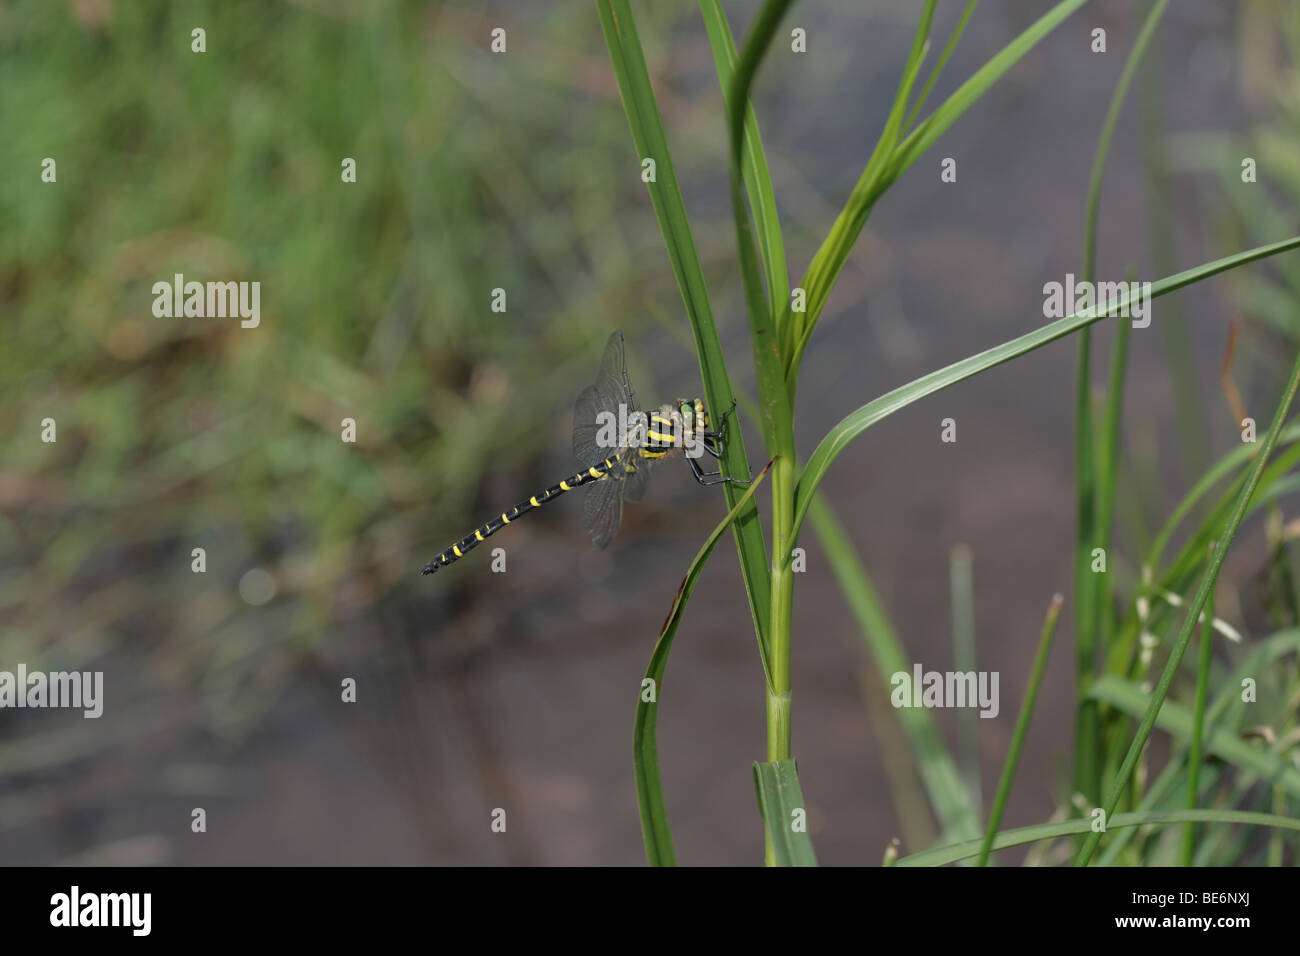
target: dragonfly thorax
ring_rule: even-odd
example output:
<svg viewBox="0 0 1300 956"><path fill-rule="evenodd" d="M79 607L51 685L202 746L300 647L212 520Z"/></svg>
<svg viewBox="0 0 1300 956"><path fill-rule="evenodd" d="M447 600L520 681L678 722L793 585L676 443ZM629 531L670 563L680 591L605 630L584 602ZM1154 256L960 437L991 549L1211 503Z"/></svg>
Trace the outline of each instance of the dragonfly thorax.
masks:
<svg viewBox="0 0 1300 956"><path fill-rule="evenodd" d="M648 413L643 434L629 436L629 447L639 447L643 457L663 457L677 450L694 448L708 427L708 419L702 399L679 399L672 403L666 403Z"/></svg>

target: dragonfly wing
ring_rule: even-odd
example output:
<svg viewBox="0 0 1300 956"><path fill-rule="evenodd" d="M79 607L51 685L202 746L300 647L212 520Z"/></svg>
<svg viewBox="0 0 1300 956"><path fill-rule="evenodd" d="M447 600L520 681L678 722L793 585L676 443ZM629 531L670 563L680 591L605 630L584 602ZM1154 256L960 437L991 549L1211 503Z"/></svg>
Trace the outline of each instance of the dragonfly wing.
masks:
<svg viewBox="0 0 1300 956"><path fill-rule="evenodd" d="M583 507L583 524L596 547L603 549L611 542L617 533L621 520L622 502L623 496L621 492L623 483L607 479L590 484L584 498Z"/></svg>
<svg viewBox="0 0 1300 956"><path fill-rule="evenodd" d="M613 397L616 411L618 402L627 402L629 414L633 409L635 402L626 368L624 338L621 331L614 331L608 339L595 385L605 393Z"/></svg>
<svg viewBox="0 0 1300 956"><path fill-rule="evenodd" d="M623 459L633 469L629 471L627 466L623 466L622 495L623 499L631 503L636 503L644 499L650 476L650 470L653 460L638 456L635 449L624 449Z"/></svg>
<svg viewBox="0 0 1300 956"><path fill-rule="evenodd" d="M598 548L605 548L615 536L620 526L623 500L637 502L644 496L649 475L648 460L640 457L635 447L628 448L629 435L620 432L619 428L636 429L637 407L626 368L624 338L617 330L608 339L596 381L579 395L575 405L573 443L574 454L582 465L590 467L617 455L619 463L611 471L608 478L590 485L584 499L583 512L584 526Z"/></svg>
<svg viewBox="0 0 1300 956"><path fill-rule="evenodd" d="M622 436L616 433L620 422L627 418L620 418L620 405L627 405L626 416L634 410L634 401L631 397L625 367L624 343L622 333L616 331L609 337L595 383L581 392L575 404L573 440L573 452L580 463L589 467L609 457L622 441Z"/></svg>
<svg viewBox="0 0 1300 956"><path fill-rule="evenodd" d="M607 410L608 400L603 396L599 385L592 385L583 390L575 401L573 440L573 453L580 463L588 467L608 457L608 452L600 450L598 438L600 427L600 413Z"/></svg>

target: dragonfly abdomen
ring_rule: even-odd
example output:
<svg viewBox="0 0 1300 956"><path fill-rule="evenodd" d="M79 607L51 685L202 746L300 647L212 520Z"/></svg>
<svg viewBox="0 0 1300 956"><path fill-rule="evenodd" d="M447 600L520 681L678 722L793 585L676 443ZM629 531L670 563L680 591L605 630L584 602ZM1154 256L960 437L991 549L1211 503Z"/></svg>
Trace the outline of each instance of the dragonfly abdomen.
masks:
<svg viewBox="0 0 1300 956"><path fill-rule="evenodd" d="M616 455L571 476L520 503L484 524L441 553L420 570L422 575L430 574L458 560L489 537L524 514L567 492L587 484L607 478L611 470L618 466L620 456Z"/></svg>

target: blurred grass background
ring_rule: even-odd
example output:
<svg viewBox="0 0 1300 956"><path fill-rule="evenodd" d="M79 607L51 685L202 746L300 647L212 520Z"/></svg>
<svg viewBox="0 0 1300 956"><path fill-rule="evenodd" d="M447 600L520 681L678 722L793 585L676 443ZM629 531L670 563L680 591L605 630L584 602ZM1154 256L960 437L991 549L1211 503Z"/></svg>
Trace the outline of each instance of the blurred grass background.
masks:
<svg viewBox="0 0 1300 956"><path fill-rule="evenodd" d="M482 43L492 24L470 3L51 3L33 0L0 9L0 223L0 306L5 316L0 546L0 660L48 668L114 668L109 692L145 726L185 687L190 719L220 738L252 728L296 670L347 638L375 637L375 609L485 503L484 473L503 476L493 491L539 483L538 456L612 322L654 277L620 228L620 212L638 201L633 178L614 174L628 163L625 124L617 110L573 108L615 96L593 18L576 9L518 11L511 23L514 55L492 59ZM235 319L154 319L150 286L176 272L192 280L261 281L261 328L244 331ZM37 720L7 712L0 719L8 796L25 795L21 770L56 767L75 757L90 728L71 723L57 739ZM250 566L270 571L277 591L269 607L249 607L236 586ZM425 588L406 609L412 621L442 613L447 588ZM527 47L561 49L588 35L589 60L528 56ZM37 173L44 156L57 160L57 184L41 185ZM357 445L339 441L342 418L358 420ZM44 417L57 420L57 444L36 440ZM191 547L207 549L207 574L191 573ZM207 53L190 52L192 27L206 29ZM356 158L357 183L340 182L342 158ZM493 288L508 290L508 312L488 308Z"/></svg>
<svg viewBox="0 0 1300 956"><path fill-rule="evenodd" d="M639 396L656 402L667 380L693 395L691 358L658 332L679 324L680 303L649 208L592 4L353 2L156 2L15 0L0 10L0 668L106 670L106 718L0 711L0 860L189 860L174 836L122 838L188 827L188 809L165 827L154 812L160 792L183 808L232 794L227 768L270 713L304 686L332 709L340 675L363 674L362 695L392 693L367 730L338 729L363 757L330 757L343 773L368 758L404 785L432 860L457 859L441 804L443 725L465 731L482 791L501 790L498 745L468 704L455 721L427 699L428 656L453 675L471 666L487 640L627 616L581 607L592 571L565 563L582 542L573 513L535 516L507 544L556 558L530 575L512 575L504 598L467 573L420 582L417 567L472 525L567 470L569 407L611 328L662 340L632 368ZM867 304L868 324L827 336L808 390L809 423L881 391L864 380L867 360L903 379L999 339L991 314L956 315L925 298L947 275L958 301L970 302L960 279L1030 254L999 220L960 240L951 227L926 233L930 187L907 185L879 218L895 245L867 235L835 298L833 320ZM822 10L811 57L771 64L759 105L793 264L806 261L890 95L900 50L864 67L853 37L886 52L911 28L910 3ZM645 4L637 12L714 298L736 371L748 366L727 204L720 98L694 4ZM915 610L943 592L948 538L934 517L901 508L858 524L874 558L889 559L905 637L925 631ZM155 319L151 286L180 272L189 280L260 281L262 326L245 331L235 319ZM655 625L699 536L682 520L669 547L642 554L662 588L652 594L639 574L622 582ZM1273 156L1294 157L1294 67L1253 104ZM1035 73L952 135L972 148L1013 133ZM972 30L974 64L1035 6L1008 0ZM1075 258L1082 198L1023 215L1058 219L1065 265ZM745 667L755 666L741 596L729 580L709 627L736 616ZM613 793L638 860L628 761L596 784ZM836 793L815 779L809 791L852 808L876 769L861 759ZM626 689L595 681L590 708L613 696L620 747L632 722ZM938 497L903 437L895 482ZM253 567L271 573L275 598L255 607L240 596L239 581ZM1242 214L1238 222L1265 222L1250 241L1219 235L1226 251L1293 232L1294 226ZM1003 287L987 308L1023 330L1033 313ZM806 599L828 629L847 621L831 590ZM502 857L514 863L556 858L540 839ZM286 818L311 803L317 781L288 790ZM674 511L652 501L627 520L642 529ZM574 786L545 783L540 801L572 806ZM1297 288L1290 272L1278 292L1255 290L1285 312ZM718 816L684 819L685 843L712 832ZM551 597L546 626L520 627L521 612ZM1001 438L1009 467L1026 461L1011 424ZM1098 118L1111 86L1101 75L1086 88ZM510 55L488 53L489 30L505 24ZM1068 199L1067 177L1048 171L1033 181ZM273 738L262 757L291 760L294 744ZM1125 4L1101 4L1102 23L1126 24ZM639 675L649 644L632 643L627 674ZM358 420L357 445L338 440L343 417ZM578 838L568 860L605 859ZM39 182L44 157L57 160L58 184ZM207 574L191 572L191 548L207 549ZM357 183L340 182L342 158L357 159ZM206 29L207 53L189 51L194 26ZM58 443L39 441L44 418L57 420ZM538 745L562 751L587 744L565 736ZM916 540L934 577L913 574ZM281 863L313 858L306 845L275 857ZM495 287L509 294L504 315L489 308ZM863 483L848 465L838 493ZM871 480L891 481L871 451ZM1041 601L1015 599L1036 620ZM979 225L960 198L952 213Z"/></svg>

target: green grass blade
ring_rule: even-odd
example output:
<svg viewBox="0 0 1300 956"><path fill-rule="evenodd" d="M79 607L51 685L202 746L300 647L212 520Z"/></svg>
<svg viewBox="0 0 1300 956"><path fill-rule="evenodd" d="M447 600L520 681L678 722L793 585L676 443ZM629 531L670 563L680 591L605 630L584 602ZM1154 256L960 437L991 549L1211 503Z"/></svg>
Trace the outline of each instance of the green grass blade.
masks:
<svg viewBox="0 0 1300 956"><path fill-rule="evenodd" d="M881 152L885 157L892 153L907 124L907 103L912 100L911 93L930 44L929 36L937 0L927 0L914 34L913 41L891 109L880 141L884 148ZM931 80L936 79L936 75L932 74ZM938 64L935 71L942 67ZM921 103L918 97L917 106Z"/></svg>
<svg viewBox="0 0 1300 956"><path fill-rule="evenodd" d="M667 660L684 611L699 575L721 536L744 510L771 467L770 461L707 539L690 566L679 588L654 649L644 678L654 683L656 701L646 701L644 689L638 699L634 728L634 768L640 816L648 862L653 866L675 865L676 861L663 793L658 757L657 738L657 714Z"/></svg>
<svg viewBox="0 0 1300 956"><path fill-rule="evenodd" d="M1123 68L1102 126L1091 172L1086 216L1084 250L1084 279L1091 281L1094 272L1096 249L1096 230L1099 214L1100 191L1108 152L1116 125L1137 67L1150 43L1169 0L1156 0L1143 23L1136 40Z"/></svg>
<svg viewBox="0 0 1300 956"><path fill-rule="evenodd" d="M1205 712L1207 702L1213 643L1213 629L1212 624L1215 605L1212 593L1207 603L1201 630L1195 699L1188 763L1187 809L1195 809L1198 803L1198 788L1206 717ZM1195 845L1195 825L1188 823L1184 832L1182 866L1191 866Z"/></svg>
<svg viewBox="0 0 1300 956"><path fill-rule="evenodd" d="M1085 695L1096 672L1095 616L1097 577L1091 569L1093 543L1096 539L1096 476L1094 454L1095 445L1091 398L1091 331L1085 327L1079 334L1075 404L1075 645L1076 713L1074 733L1074 790L1095 803L1100 791L1099 718L1096 703Z"/></svg>
<svg viewBox="0 0 1300 956"><path fill-rule="evenodd" d="M905 137L897 150L884 185L892 183L930 147L961 115L1030 50L1065 19L1079 8L1087 0L1063 0L1019 35L960 87L924 121Z"/></svg>
<svg viewBox="0 0 1300 956"><path fill-rule="evenodd" d="M911 664L861 561L855 548L822 495L817 495L811 509L810 520L862 635L877 671L887 682L892 674L911 671ZM976 836L981 831L973 808L975 803L939 731L931 711L924 708L902 708L895 711L914 753L919 774L946 840L961 840Z"/></svg>
<svg viewBox="0 0 1300 956"><path fill-rule="evenodd" d="M1300 769L1278 754L1251 745L1232 731L1224 728L1210 728L1203 739L1205 752L1213 755L1244 771L1256 774L1293 796L1300 797ZM1113 675L1104 675L1091 689L1095 699L1106 702L1133 718L1141 718L1149 708L1153 694L1145 692L1134 683ZM1190 741L1194 733L1194 711L1173 701L1165 701L1154 722L1156 727L1184 741Z"/></svg>
<svg viewBox="0 0 1300 956"><path fill-rule="evenodd" d="M1199 809L1116 814L1107 824L1107 831L1142 826L1197 822L1272 827L1290 830L1300 830L1300 820L1276 815L1246 811ZM999 850L1044 840L1049 840L1090 832L1091 820L1075 819L1056 823L1039 824L1000 832L994 840L993 850ZM937 866L960 861L976 856L981 850L982 840L972 840L910 855L896 860L894 866Z"/></svg>
<svg viewBox="0 0 1300 956"><path fill-rule="evenodd" d="M1155 538L1145 558L1146 565L1153 568L1159 565L1164 549L1184 518L1191 512L1219 481L1249 461L1257 451L1253 445L1243 443L1234 448L1206 470L1171 513L1169 518ZM1288 445L1300 440L1300 422L1294 422L1285 428L1279 439L1279 445ZM1244 480L1244 474L1238 478Z"/></svg>
<svg viewBox="0 0 1300 956"><path fill-rule="evenodd" d="M1085 693L1096 675L1098 639L1102 616L1109 612L1102 604L1106 589L1091 567L1094 548L1107 548L1115 471L1113 438L1118 429L1118 418L1112 423L1116 431L1103 437L1101 472L1095 471L1090 366L1091 330L1087 327L1080 332L1076 405L1076 474L1077 526L1076 555L1076 676L1078 691L1075 750L1076 760L1075 789L1092 802L1099 798L1101 782L1099 749L1101 734L1096 704ZM1150 10L1122 70L1100 132L1092 166L1086 210L1082 281L1091 282L1095 279L1096 235L1102 181L1112 137L1133 77L1169 0L1157 0ZM1117 332L1116 353L1109 397L1110 408L1117 414L1129 323L1123 323Z"/></svg>
<svg viewBox="0 0 1300 956"><path fill-rule="evenodd" d="M817 862L807 830L807 811L797 775L796 764L792 758L774 762L754 764L754 778L757 800L775 855L776 866L816 866Z"/></svg>
<svg viewBox="0 0 1300 956"><path fill-rule="evenodd" d="M1120 323L1116 330L1105 408L1099 442L1097 513L1098 545L1110 552L1120 458L1120 437L1129 341L1131 330L1131 323ZM1113 629L1114 616L1111 604L1113 591L1111 575L1104 575L1100 583L1097 598L1097 617L1101 647L1106 648ZM1130 275L1125 281L1134 281L1135 277Z"/></svg>
<svg viewBox="0 0 1300 956"><path fill-rule="evenodd" d="M700 263L632 13L627 0L597 0L601 24L638 155L656 158L657 183L650 184L650 196L693 331L708 406L718 414L730 406L734 397ZM770 684L768 641L771 600L767 550L756 507L751 500L734 525L739 557L765 673ZM726 476L742 478L749 473L742 429L732 428L720 466ZM731 508L743 497L738 485L724 482L723 491Z"/></svg>
<svg viewBox="0 0 1300 956"><path fill-rule="evenodd" d="M1047 612L1034 662L990 815L983 843L976 866L986 866L1014 777L1050 652L1063 599L1059 594L1054 596Z"/></svg>
<svg viewBox="0 0 1300 956"><path fill-rule="evenodd" d="M794 394L799 366L813 329L839 274L877 199L908 168L986 91L1048 33L1086 1L1064 0L1010 43L956 91L929 117L899 142L896 136L888 140L883 136L853 192L812 261L801 285L807 292L807 308L801 332L797 335L794 352L787 358L787 376L790 394ZM915 42L899 91L905 98L921 65ZM928 3L922 15L923 30L918 30L918 40L928 33L928 17L933 5ZM905 106L896 96L894 107ZM905 127L900 118L898 132Z"/></svg>
<svg viewBox="0 0 1300 956"><path fill-rule="evenodd" d="M753 107L747 103L745 110L744 160L743 167L744 183L757 229L759 246L767 282L768 293L775 308L789 301L790 289L787 263L774 191ZM731 110L731 86L738 58L732 32L719 0L698 0L728 114Z"/></svg>
<svg viewBox="0 0 1300 956"><path fill-rule="evenodd" d="M841 420L823 439L809 459L799 481L792 538L795 542L816 490L832 463L854 439L873 424L920 399L989 369L1028 353L1100 320L1093 308L1050 323L1036 330L914 380L862 406ZM1151 296L1156 298L1223 272L1300 246L1300 235L1286 240L1245 251L1207 263L1152 283ZM1128 298L1126 293L1121 299L1120 308L1127 308Z"/></svg>
<svg viewBox="0 0 1300 956"><path fill-rule="evenodd" d="M923 107L935 83L941 74L956 46L979 0L969 0L945 48L903 123L901 128L906 129L911 127L917 115Z"/></svg>
<svg viewBox="0 0 1300 956"><path fill-rule="evenodd" d="M977 668L974 608L972 555L969 546L961 544L950 549L950 588L953 629L953 659L955 671L959 673L975 673ZM982 786L978 740L978 726L981 719L974 708L963 708L956 714L957 726L957 755L963 778L973 802L972 809L975 814L981 814Z"/></svg>
<svg viewBox="0 0 1300 956"><path fill-rule="evenodd" d="M1076 428L1077 500L1076 587L1077 599L1089 609L1076 611L1078 706L1076 725L1076 790L1095 800L1100 791L1100 757L1097 749L1102 735L1095 703L1086 698L1086 691L1095 677L1098 646L1107 652L1114 629L1112 573L1094 574L1090 565L1093 548L1100 548L1109 556L1119 457L1119 438L1129 337L1132 323L1120 322L1116 329L1104 416L1099 436L1093 434L1091 414L1089 329L1080 333ZM1094 438L1097 452L1096 471L1092 471Z"/></svg>
<svg viewBox="0 0 1300 956"><path fill-rule="evenodd" d="M1231 543L1248 507L1268 458L1276 444L1285 419L1300 383L1300 355L1297 355L1290 379L1246 483L1238 497L1232 516L1218 538L1209 566L1203 575L1166 665L1143 716L1136 735L1120 768L1105 806L1107 818L1113 814L1159 714L1200 614L1204 608ZM1086 839L1076 859L1076 865L1087 865L1100 839L1100 833L1092 832Z"/></svg>
<svg viewBox="0 0 1300 956"><path fill-rule="evenodd" d="M851 195L808 267L802 286L806 291L806 311L792 316L787 303L785 318L794 330L795 348L785 358L785 373L791 402L796 391L798 372L805 349L836 280L863 228L876 200L884 189L880 184L901 135L907 103L928 45L928 35L936 0L927 0L920 17L913 41L885 126Z"/></svg>
<svg viewBox="0 0 1300 956"><path fill-rule="evenodd" d="M727 98L729 139L731 148L730 189L744 291L751 324L751 335L757 375L762 427L769 455L784 455L787 462L793 462L792 412L785 386L782 338L777 317L781 312L780 304L768 302L761 280L751 221L743 193L744 145L749 92L759 66L792 0L766 0L742 48ZM781 494L781 469L774 480L774 494ZM780 535L780 529L774 529L774 537Z"/></svg>

